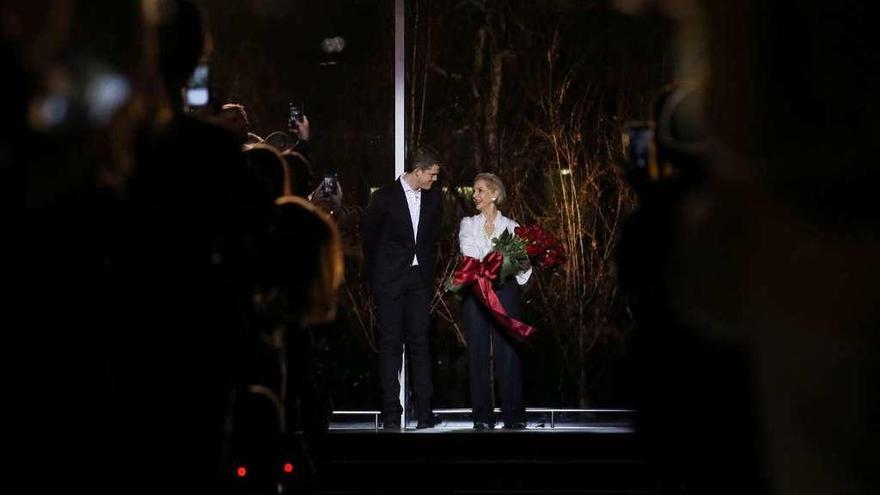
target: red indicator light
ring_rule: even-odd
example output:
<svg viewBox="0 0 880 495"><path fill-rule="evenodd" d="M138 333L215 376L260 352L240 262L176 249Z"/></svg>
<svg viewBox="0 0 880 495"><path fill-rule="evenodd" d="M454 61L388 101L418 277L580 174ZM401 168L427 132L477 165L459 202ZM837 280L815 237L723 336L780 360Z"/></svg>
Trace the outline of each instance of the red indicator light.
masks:
<svg viewBox="0 0 880 495"><path fill-rule="evenodd" d="M294 472L294 466L292 463L288 462L284 464L283 465L283 471L288 474L290 474Z"/></svg>
<svg viewBox="0 0 880 495"><path fill-rule="evenodd" d="M247 471L246 467L242 466L241 466L236 469L236 474L239 478L243 478L247 475Z"/></svg>

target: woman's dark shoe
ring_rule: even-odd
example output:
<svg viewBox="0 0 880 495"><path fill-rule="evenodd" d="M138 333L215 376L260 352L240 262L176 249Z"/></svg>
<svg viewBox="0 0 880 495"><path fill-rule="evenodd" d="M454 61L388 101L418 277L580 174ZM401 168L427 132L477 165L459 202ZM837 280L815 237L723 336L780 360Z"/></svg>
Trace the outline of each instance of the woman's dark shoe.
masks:
<svg viewBox="0 0 880 495"><path fill-rule="evenodd" d="M503 429L510 430L522 430L526 429L526 423L522 422L513 422L509 423L505 423Z"/></svg>
<svg viewBox="0 0 880 495"><path fill-rule="evenodd" d="M473 430L490 430L494 428L494 425L490 423L486 422L474 422Z"/></svg>

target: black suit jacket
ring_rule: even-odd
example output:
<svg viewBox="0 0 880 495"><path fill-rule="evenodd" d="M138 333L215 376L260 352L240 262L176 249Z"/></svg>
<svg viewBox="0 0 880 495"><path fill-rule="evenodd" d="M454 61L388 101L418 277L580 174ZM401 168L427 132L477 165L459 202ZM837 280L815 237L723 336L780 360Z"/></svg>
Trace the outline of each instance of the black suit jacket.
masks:
<svg viewBox="0 0 880 495"><path fill-rule="evenodd" d="M433 286L434 276L434 263L441 212L441 195L438 189L422 190L421 194L418 239L414 239L412 227L407 201L401 184L398 180L377 190L371 196L362 227L362 240L365 259L366 276L374 292L378 295L397 296L401 291L404 278L410 267L414 255L417 255L423 279L429 289Z"/></svg>

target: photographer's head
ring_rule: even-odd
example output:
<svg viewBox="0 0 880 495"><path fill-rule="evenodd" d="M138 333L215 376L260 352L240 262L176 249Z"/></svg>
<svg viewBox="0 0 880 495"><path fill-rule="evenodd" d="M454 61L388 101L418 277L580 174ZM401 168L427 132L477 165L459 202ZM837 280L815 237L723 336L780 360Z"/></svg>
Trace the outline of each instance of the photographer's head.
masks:
<svg viewBox="0 0 880 495"><path fill-rule="evenodd" d="M308 197L315 187L315 179L311 162L306 156L292 149L282 152L283 156L291 170L292 175L295 179L292 185L292 191L295 196Z"/></svg>
<svg viewBox="0 0 880 495"><path fill-rule="evenodd" d="M261 186L261 190L265 195L267 202L272 201L280 197L293 195L292 185L295 177L283 155L273 146L263 143L259 143L244 147L244 154L251 168L255 173L258 181Z"/></svg>
<svg viewBox="0 0 880 495"><path fill-rule="evenodd" d="M440 161L437 153L431 148L426 146L418 148L412 152L410 159L408 176L412 178L407 182L416 189L430 189L437 180L440 169Z"/></svg>
<svg viewBox="0 0 880 495"><path fill-rule="evenodd" d="M296 143L295 138L286 132L282 131L275 131L266 136L265 142L272 145L280 151L284 152L293 148Z"/></svg>
<svg viewBox="0 0 880 495"><path fill-rule="evenodd" d="M158 33L159 49L159 64L160 74L175 108L179 107L180 89L185 85L197 66L204 52L206 44L206 32L201 13L199 9L193 2L186 0L163 0L160 4L160 17Z"/></svg>
<svg viewBox="0 0 880 495"><path fill-rule="evenodd" d="M250 126L246 111L242 104L228 103L223 105L221 111L217 116L217 123L232 132L235 136L237 141L243 145L247 142L250 130Z"/></svg>
<svg viewBox="0 0 880 495"><path fill-rule="evenodd" d="M303 198L289 196L278 202L272 227L264 245L262 270L259 271L258 293L262 308L275 317L291 323L316 324L328 323L335 318L337 303L337 291L343 280L343 268L341 242L338 230L326 214Z"/></svg>
<svg viewBox="0 0 880 495"><path fill-rule="evenodd" d="M657 100L655 109L656 129L656 158L659 171L664 177L677 179L687 184L693 184L706 178L708 171L708 140L703 115L703 103L704 93L700 87L692 86L673 86L665 90Z"/></svg>
<svg viewBox="0 0 880 495"><path fill-rule="evenodd" d="M650 196L658 192L678 194L690 187L703 181L708 175L709 160L708 151L709 146L702 108L703 92L696 86L672 86L664 90L656 100L654 111L655 122L632 122L627 125L624 141L627 155L626 168L627 178L639 193Z"/></svg>

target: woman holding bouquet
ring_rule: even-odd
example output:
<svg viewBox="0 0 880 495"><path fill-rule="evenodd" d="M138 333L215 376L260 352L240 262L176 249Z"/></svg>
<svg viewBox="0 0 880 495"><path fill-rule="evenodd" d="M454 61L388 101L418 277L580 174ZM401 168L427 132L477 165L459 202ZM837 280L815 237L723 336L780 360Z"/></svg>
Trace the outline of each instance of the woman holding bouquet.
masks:
<svg viewBox="0 0 880 495"><path fill-rule="evenodd" d="M490 348L494 347L495 371L500 387L502 417L505 429L525 429L525 409L523 399L521 361L519 344L493 320L484 304L466 290L462 313L468 351L471 402L475 429L490 429L494 427L493 410L491 398L491 372L489 364ZM506 231L512 235L518 224L513 220L502 215L498 208L506 198L504 185L496 175L482 172L475 177L473 201L479 214L461 219L459 234L461 255L482 260L493 250L493 240ZM531 275L532 267L526 267L515 275L496 281L494 289L507 315L517 319L519 312L520 286L526 283Z"/></svg>

